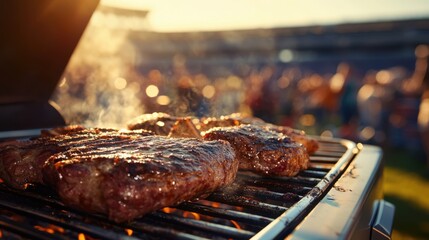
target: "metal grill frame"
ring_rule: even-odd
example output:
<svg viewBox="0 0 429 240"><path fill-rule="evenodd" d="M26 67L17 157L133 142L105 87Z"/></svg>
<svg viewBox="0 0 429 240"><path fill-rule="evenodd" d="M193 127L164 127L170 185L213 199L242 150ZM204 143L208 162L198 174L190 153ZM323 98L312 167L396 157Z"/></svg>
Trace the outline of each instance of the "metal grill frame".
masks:
<svg viewBox="0 0 429 240"><path fill-rule="evenodd" d="M304 213L308 213L311 209L326 193L344 171L351 161L359 151L357 144L351 141L342 139L335 140L333 139L320 139L321 143L322 141L334 143L337 142L342 145L347 149L344 153L338 160L334 166L326 175L310 192L294 205L294 207L285 212L252 238L253 239L273 239L282 233L291 232L296 225L292 226L292 223L305 217ZM312 156L310 160L314 162L316 157Z"/></svg>

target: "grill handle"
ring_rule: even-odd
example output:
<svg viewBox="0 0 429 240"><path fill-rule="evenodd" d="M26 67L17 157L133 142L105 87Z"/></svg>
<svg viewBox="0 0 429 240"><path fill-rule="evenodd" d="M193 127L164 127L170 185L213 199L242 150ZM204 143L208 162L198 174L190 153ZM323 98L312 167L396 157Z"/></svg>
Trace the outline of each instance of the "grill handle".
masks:
<svg viewBox="0 0 429 240"><path fill-rule="evenodd" d="M372 227L371 232L371 240L390 240L391 238L392 233L393 229L393 223L395 211L395 206L392 204L384 200L380 200L378 204L378 207L376 216L375 221Z"/></svg>

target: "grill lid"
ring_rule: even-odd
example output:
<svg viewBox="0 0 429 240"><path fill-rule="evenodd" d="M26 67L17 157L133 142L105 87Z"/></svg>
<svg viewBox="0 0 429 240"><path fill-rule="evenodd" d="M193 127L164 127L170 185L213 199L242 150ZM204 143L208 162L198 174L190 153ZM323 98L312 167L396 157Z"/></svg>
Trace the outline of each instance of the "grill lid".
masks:
<svg viewBox="0 0 429 240"><path fill-rule="evenodd" d="M42 118L47 119L58 115L53 107L49 105L48 101L58 82L91 16L97 5L99 0L54 1L46 0L36 1L0 1L0 8L0 66L0 113L2 117L0 121L1 130L9 130L31 128L27 125L35 125L32 127L47 127L45 123L37 121ZM48 121L60 126L63 121L57 117ZM19 118L34 123L19 124ZM6 104L15 104L12 111ZM32 107L36 109L36 116L34 116Z"/></svg>

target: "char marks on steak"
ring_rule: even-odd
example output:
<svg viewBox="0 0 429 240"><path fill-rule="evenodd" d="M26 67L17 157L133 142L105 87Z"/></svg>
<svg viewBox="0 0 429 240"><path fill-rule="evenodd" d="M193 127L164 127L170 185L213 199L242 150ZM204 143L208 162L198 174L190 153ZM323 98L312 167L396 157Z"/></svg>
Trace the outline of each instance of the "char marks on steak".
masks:
<svg viewBox="0 0 429 240"><path fill-rule="evenodd" d="M128 122L127 127L131 130L142 129L150 131L158 135L167 136L170 132L171 129L176 122L178 118L170 115L166 113L159 112L155 112L150 114L143 114L135 118Z"/></svg>
<svg viewBox="0 0 429 240"><path fill-rule="evenodd" d="M55 154L66 151L70 149L81 149L95 147L99 147L103 144L109 144L109 142L116 142L123 138L135 138L154 134L145 130L125 131L119 131L114 129L100 128L85 128L65 127L64 129L58 128L47 131L42 131L41 137L26 141L11 141L2 143L0 151L0 177L10 185L16 188L25 188L27 184L39 183L43 183L43 179L41 170L48 158Z"/></svg>
<svg viewBox="0 0 429 240"><path fill-rule="evenodd" d="M312 154L318 150L319 146L318 141L306 135L304 131L294 129L289 127L276 125L264 122L264 121L258 118L244 116L239 113L234 113L229 115L223 116L217 118L213 117L205 118L201 119L199 126L200 131L206 131L214 127L219 127L238 126L242 124L246 124L259 126L267 129L273 131L289 136L292 140L297 142L303 145L307 149L308 154Z"/></svg>
<svg viewBox="0 0 429 240"><path fill-rule="evenodd" d="M186 117L180 117L172 116L166 113L156 112L154 113L141 115L131 120L127 125L128 129L132 130L141 129L147 130L152 132L158 135L166 136L178 138L178 137L195 138L201 138L200 133L193 122L196 118Z"/></svg>
<svg viewBox="0 0 429 240"><path fill-rule="evenodd" d="M153 136L141 131L119 132L110 130L84 129L80 131L51 137L42 137L32 140L11 143L2 149L0 153L0 176L7 183L15 187L22 188L29 183L43 183L55 189L66 204L87 211L107 214L110 219L117 222L128 221L160 208L177 204L184 201L203 196L234 181L238 166L235 154L229 143L222 141L205 141L187 138L168 138L164 136ZM25 177L28 173L33 177Z"/></svg>
<svg viewBox="0 0 429 240"><path fill-rule="evenodd" d="M272 131L263 127L257 125L241 124L243 125L228 127L217 127L211 128L207 131L202 133L203 139L208 140L224 140L229 142L234 149L239 162L239 169L248 170L268 175L287 176L294 176L301 170L307 169L309 164L309 156L305 148L300 144L293 141L288 137L280 133Z"/></svg>
<svg viewBox="0 0 429 240"><path fill-rule="evenodd" d="M136 129L141 128L150 130L156 128L158 132L169 132L168 137L190 137L199 138L202 134L204 139L220 139L229 141L232 145L240 162L240 169L250 170L265 174L288 176L296 175L299 171L308 168L309 156L307 155L314 153L318 148L318 142L301 131L286 127L269 124L258 118L244 116L238 112L227 116L202 118L203 119L174 117L164 113L154 113L152 114L145 114L136 118L132 122L135 123L127 126L131 129ZM163 123L167 120L176 121L173 125ZM237 128L228 128L235 126ZM162 127L162 131L158 130Z"/></svg>
<svg viewBox="0 0 429 240"><path fill-rule="evenodd" d="M55 155L49 159L44 169L44 176L50 176L49 184L56 188L61 198L70 205L87 210L106 213L112 220L120 222L136 218L154 210L173 205L202 196L233 182L238 168L238 164L233 151L228 143L221 141L212 141L208 142L195 139L189 139L181 138L175 139L162 136L149 136L131 140L126 140L96 149L91 148L86 151L81 149L74 149Z"/></svg>
<svg viewBox="0 0 429 240"><path fill-rule="evenodd" d="M267 123L264 127L269 130L284 134L284 135L289 136L292 140L297 142L303 145L306 149L308 153L308 154L312 154L316 152L319 148L319 142L315 139L308 136L304 131L295 129L285 126L279 126Z"/></svg>
<svg viewBox="0 0 429 240"><path fill-rule="evenodd" d="M188 117L186 118L179 118L171 128L168 137L180 137L193 138L197 138L201 139L201 136L199 131L196 127L192 120L193 119Z"/></svg>

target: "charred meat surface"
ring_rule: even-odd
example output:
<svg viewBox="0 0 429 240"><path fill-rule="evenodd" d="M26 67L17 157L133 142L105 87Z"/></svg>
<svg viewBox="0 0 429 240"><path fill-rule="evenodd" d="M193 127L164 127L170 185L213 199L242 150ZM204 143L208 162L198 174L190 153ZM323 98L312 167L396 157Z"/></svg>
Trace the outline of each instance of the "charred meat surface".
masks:
<svg viewBox="0 0 429 240"><path fill-rule="evenodd" d="M308 136L306 134L304 131L295 129L285 126L279 126L271 124L267 124L266 123L265 128L285 135L290 137L293 140L303 145L306 149L308 153L308 154L312 154L316 152L319 148L319 142L315 139Z"/></svg>
<svg viewBox="0 0 429 240"><path fill-rule="evenodd" d="M159 135L167 136L170 132L171 129L176 122L179 117L172 116L166 113L158 112L147 114L143 114L131 120L127 125L128 129L132 130L141 129L147 130Z"/></svg>
<svg viewBox="0 0 429 240"><path fill-rule="evenodd" d="M181 118L177 120L170 130L168 137L177 137L196 138L201 138L200 132L199 131L196 127L191 118L187 117L188 118Z"/></svg>
<svg viewBox="0 0 429 240"><path fill-rule="evenodd" d="M2 143L0 150L0 177L11 186L23 189L28 184L39 183L43 183L43 179L41 171L47 159L57 153L63 152L73 148L78 149L82 149L94 147L99 147L103 144L107 144L110 142L116 142L123 138L140 137L154 134L143 130L121 132L115 129L99 128L82 128L78 129L66 127L62 131L60 128L50 131L42 131L41 137L26 141L11 141Z"/></svg>
<svg viewBox="0 0 429 240"><path fill-rule="evenodd" d="M89 130L82 130L88 134L80 132L50 137L43 137L23 142L15 142L1 149L0 162L1 176L10 186L22 188L29 183L43 183L55 189L66 204L86 211L106 214L112 220L118 222L128 221L160 208L207 195L213 191L233 182L238 168L238 162L235 158L235 154L229 143L222 141L205 141L187 138L168 138L164 136L143 136L139 133L131 132L122 133L116 132L88 133ZM33 177L24 177L28 173Z"/></svg>
<svg viewBox="0 0 429 240"><path fill-rule="evenodd" d="M63 201L72 206L89 211L106 213L113 221L121 222L133 219L160 208L170 206L208 194L217 189L233 182L238 168L238 164L233 151L228 143L221 141L213 141L207 142L194 139L177 138L175 139L162 136L149 136L131 140L123 139L120 144L115 143L105 147L83 151L79 149L74 149L52 156L44 167L44 175L50 178L47 182L56 189Z"/></svg>
<svg viewBox="0 0 429 240"><path fill-rule="evenodd" d="M150 131L158 135L167 136L177 138L183 137L190 138L201 138L200 133L193 122L193 120L198 120L190 117L180 117L172 116L166 113L155 112L155 113L141 115L133 119L128 123L127 127L131 130L142 129Z"/></svg>
<svg viewBox="0 0 429 240"><path fill-rule="evenodd" d="M223 116L217 118L213 117L201 119L199 126L201 131L206 131L214 127L219 127L238 126L242 124L246 124L259 126L267 129L273 131L278 132L290 137L294 141L298 142L304 146L309 154L316 152L319 147L318 141L306 135L304 131L294 129L289 127L276 125L264 122L264 121L258 118L245 116L239 113L234 113L229 115Z"/></svg>
<svg viewBox="0 0 429 240"><path fill-rule="evenodd" d="M229 142L233 147L239 162L239 168L243 170L248 170L268 175L287 176L294 176L301 170L308 168L309 160L309 156L305 148L300 144L293 141L288 137L280 133L271 131L263 127L256 125L248 125L244 124L239 126L225 127L218 127L212 128L207 131L202 133L203 139L208 140L224 140Z"/></svg>
<svg viewBox="0 0 429 240"><path fill-rule="evenodd" d="M233 114L216 117L210 117L202 118L199 123L199 127L200 131L206 131L212 128L217 127L221 127L238 126L242 124L262 125L266 123L262 120L258 118L254 117L248 117L242 114L238 113L231 113Z"/></svg>

